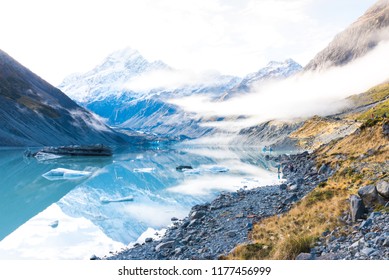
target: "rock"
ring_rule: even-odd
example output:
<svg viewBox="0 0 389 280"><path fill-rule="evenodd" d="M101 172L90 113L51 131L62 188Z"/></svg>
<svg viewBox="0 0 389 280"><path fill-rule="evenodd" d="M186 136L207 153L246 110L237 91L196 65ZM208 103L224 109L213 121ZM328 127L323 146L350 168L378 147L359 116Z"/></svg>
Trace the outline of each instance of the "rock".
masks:
<svg viewBox="0 0 389 280"><path fill-rule="evenodd" d="M386 181L379 181L377 184L376 188L378 193L383 197L387 199L389 199L389 183Z"/></svg>
<svg viewBox="0 0 389 280"><path fill-rule="evenodd" d="M177 248L176 248L174 252L175 255L178 255L182 254L183 250L183 248L181 247Z"/></svg>
<svg viewBox="0 0 389 280"><path fill-rule="evenodd" d="M372 206L377 200L378 196L378 193L376 187L372 185L368 185L368 186L361 187L358 191L358 195L362 198L364 205L368 207Z"/></svg>
<svg viewBox="0 0 389 280"><path fill-rule="evenodd" d="M360 241L359 240L353 243L351 244L353 245L349 246L349 249L358 249L360 246Z"/></svg>
<svg viewBox="0 0 389 280"><path fill-rule="evenodd" d="M281 184L280 187L281 190L286 190L287 189L287 185L285 184Z"/></svg>
<svg viewBox="0 0 389 280"><path fill-rule="evenodd" d="M233 230L232 231L228 231L226 234L226 236L230 237L231 238L235 237L237 235L237 231Z"/></svg>
<svg viewBox="0 0 389 280"><path fill-rule="evenodd" d="M377 217L383 215L379 212L373 212L369 215L369 219L373 219L373 220Z"/></svg>
<svg viewBox="0 0 389 280"><path fill-rule="evenodd" d="M195 219L191 220L192 221L188 224L187 228L188 226L188 228L193 227L197 224L198 224L199 221L196 219Z"/></svg>
<svg viewBox="0 0 389 280"><path fill-rule="evenodd" d="M172 248L174 244L174 241L166 241L168 242L163 242L159 244L155 247L155 251L158 252L163 249Z"/></svg>
<svg viewBox="0 0 389 280"><path fill-rule="evenodd" d="M298 190L298 186L296 185L292 185L288 186L288 189L286 190L291 191L297 191Z"/></svg>
<svg viewBox="0 0 389 280"><path fill-rule="evenodd" d="M292 203L298 200L298 198L296 194L294 194L289 196L285 199L284 203L287 204Z"/></svg>
<svg viewBox="0 0 389 280"><path fill-rule="evenodd" d="M153 240L154 239L149 237L145 239L145 242L148 243L152 242Z"/></svg>
<svg viewBox="0 0 389 280"><path fill-rule="evenodd" d="M179 219L175 217L172 217L171 220L173 222L180 220Z"/></svg>
<svg viewBox="0 0 389 280"><path fill-rule="evenodd" d="M368 228L372 225L373 221L372 219L368 218L368 219L362 222L360 226L360 229L364 229Z"/></svg>
<svg viewBox="0 0 389 280"><path fill-rule="evenodd" d="M304 184L304 179L302 178L298 178L295 182L297 186L300 186Z"/></svg>
<svg viewBox="0 0 389 280"><path fill-rule="evenodd" d="M177 166L176 169L177 171L181 171L193 169L193 167L188 165L179 165L181 166Z"/></svg>
<svg viewBox="0 0 389 280"><path fill-rule="evenodd" d="M365 248L361 250L361 253L367 256L369 256L373 254L374 254L374 253L376 250L372 248Z"/></svg>
<svg viewBox="0 0 389 280"><path fill-rule="evenodd" d="M99 259L96 255L92 255L90 258L90 260L98 260Z"/></svg>
<svg viewBox="0 0 389 280"><path fill-rule="evenodd" d="M351 195L350 198L350 208L351 218L353 222L356 222L357 220L362 218L364 213L365 213L365 208L363 202L361 198L355 195Z"/></svg>
<svg viewBox="0 0 389 280"><path fill-rule="evenodd" d="M253 228L253 223L250 222L246 224L246 227L250 232Z"/></svg>
<svg viewBox="0 0 389 280"><path fill-rule="evenodd" d="M314 255L309 253L301 253L294 259L297 260L314 260Z"/></svg>
<svg viewBox="0 0 389 280"><path fill-rule="evenodd" d="M388 121L384 123L382 127L382 131L385 137L389 137L389 121Z"/></svg>
<svg viewBox="0 0 389 280"><path fill-rule="evenodd" d="M190 219L192 220L202 218L206 213L203 211L195 211L190 215Z"/></svg>
<svg viewBox="0 0 389 280"><path fill-rule="evenodd" d="M329 173L330 170L330 166L329 165L325 163L326 164L322 164L318 171L318 174L325 174Z"/></svg>

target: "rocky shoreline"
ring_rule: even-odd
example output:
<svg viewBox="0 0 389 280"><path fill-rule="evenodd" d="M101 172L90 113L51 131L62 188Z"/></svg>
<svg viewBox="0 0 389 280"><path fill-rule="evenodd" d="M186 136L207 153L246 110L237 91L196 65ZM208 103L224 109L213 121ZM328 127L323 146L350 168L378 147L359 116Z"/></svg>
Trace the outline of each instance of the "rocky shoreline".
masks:
<svg viewBox="0 0 389 280"><path fill-rule="evenodd" d="M131 248L116 253L112 256L104 257L104 259L117 260L159 260L218 259L222 256L228 254L236 245L249 242L249 236L254 224L264 218L283 213L289 210L293 204L301 199L321 182L325 181L333 172L329 167L324 165L316 169L315 154L304 153L295 155L282 155L275 157L268 156L266 160L271 160L279 164L286 182L280 185L268 186L248 190L244 187L233 193L222 193L210 203L194 206L187 217L181 221L172 217L172 224L161 239L147 238L144 243L135 245Z"/></svg>

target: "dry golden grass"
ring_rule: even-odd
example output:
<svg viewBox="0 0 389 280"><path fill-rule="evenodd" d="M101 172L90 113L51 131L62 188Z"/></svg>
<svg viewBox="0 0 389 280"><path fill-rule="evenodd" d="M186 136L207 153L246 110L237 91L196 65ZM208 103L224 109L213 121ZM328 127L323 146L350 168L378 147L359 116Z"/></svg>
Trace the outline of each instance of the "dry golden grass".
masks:
<svg viewBox="0 0 389 280"><path fill-rule="evenodd" d="M367 111L361 114L357 115L357 119L360 120L367 120L371 118L373 116L381 117L382 116L385 114L389 117L389 99L386 100L376 105Z"/></svg>
<svg viewBox="0 0 389 280"><path fill-rule="evenodd" d="M260 244L265 247L256 252L252 250L254 245L244 245L236 248L233 253L228 257L231 259L294 259L300 252L308 252L311 247L323 231L333 229L338 223L338 217L347 207L346 201L347 195L347 191L343 190L333 190L333 194L329 200L321 196L317 196L310 194L287 213L279 217L275 216L265 219L255 225L251 238L254 244ZM325 189L316 191L315 194L327 191L333 187L327 186Z"/></svg>
<svg viewBox="0 0 389 280"><path fill-rule="evenodd" d="M385 139L382 133L382 122L377 122L374 126L365 128L330 144L316 151L319 163L328 162L333 166L337 165L338 171L325 183L317 187L288 212L280 216L275 216L264 219L255 225L250 237L252 244L238 246L226 259L294 259L300 252L309 252L309 250L324 231L332 230L341 224L339 217L348 209L347 198L361 186L374 182L372 174L377 174L377 166L383 169L378 179L389 176L386 171L389 154L388 139ZM361 159L361 155L368 153L369 149L377 151Z"/></svg>
<svg viewBox="0 0 389 280"><path fill-rule="evenodd" d="M318 116L314 116L314 117L306 121L302 127L290 134L291 139L292 138L304 138L317 137L317 135L323 132L327 133L331 133L337 129L340 125L340 124L335 121L333 121Z"/></svg>
<svg viewBox="0 0 389 280"><path fill-rule="evenodd" d="M325 144L332 139L339 137L338 133L343 130L349 130L353 131L359 127L359 123L349 120L338 120L316 116L304 122L304 125L292 133L291 133L289 137L298 141L298 145L303 148L309 150L314 150L318 148L323 144Z"/></svg>
<svg viewBox="0 0 389 280"><path fill-rule="evenodd" d="M366 127L361 129L349 136L343 138L330 145L321 148L316 151L320 158L326 160L330 160L333 164L339 162L336 156L340 154L345 155L350 160L356 160L356 157L369 153L369 150L375 151L369 158L369 162L384 162L388 159L389 147L388 139L384 138L382 131L383 120L379 120L371 127Z"/></svg>

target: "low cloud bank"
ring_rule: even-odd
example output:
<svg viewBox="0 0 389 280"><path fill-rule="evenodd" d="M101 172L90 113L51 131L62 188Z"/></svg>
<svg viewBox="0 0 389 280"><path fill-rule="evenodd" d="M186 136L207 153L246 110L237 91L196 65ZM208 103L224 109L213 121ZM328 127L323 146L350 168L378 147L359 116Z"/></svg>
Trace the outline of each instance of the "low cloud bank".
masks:
<svg viewBox="0 0 389 280"><path fill-rule="evenodd" d="M389 58L389 41L381 44L365 56L345 66L333 68L322 72L305 72L281 81L254 84L250 92L223 102L215 102L209 99L206 95L170 100L172 104L178 105L186 111L196 113L202 117L208 118L216 116L228 118L227 122L216 122L206 124L223 128L229 128L229 130L237 130L270 120L289 120L297 118L305 118L315 115L327 115L336 113L348 106L345 97L363 92L389 79L389 69L387 65ZM245 115L247 119L234 121L234 117Z"/></svg>

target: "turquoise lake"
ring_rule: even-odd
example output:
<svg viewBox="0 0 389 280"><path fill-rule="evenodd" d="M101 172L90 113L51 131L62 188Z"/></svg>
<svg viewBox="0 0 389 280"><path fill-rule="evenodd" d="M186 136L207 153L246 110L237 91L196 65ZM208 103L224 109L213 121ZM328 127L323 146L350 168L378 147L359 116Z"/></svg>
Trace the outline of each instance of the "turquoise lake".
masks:
<svg viewBox="0 0 389 280"><path fill-rule="evenodd" d="M121 249L145 238L170 225L172 217L182 218L186 216L192 206L209 201L222 191L234 191L244 187L248 188L278 183L280 179L275 166L271 166L264 158L265 154L259 149L242 149L231 147L208 148L209 147L155 147L151 149L118 149L112 157L98 158L65 157L54 159L39 160L23 157L24 149L0 150L0 259L89 259L92 255L103 256ZM49 177L48 172L59 169L64 170L82 171L82 176ZM194 169L183 172L175 170L178 165L190 165Z"/></svg>

